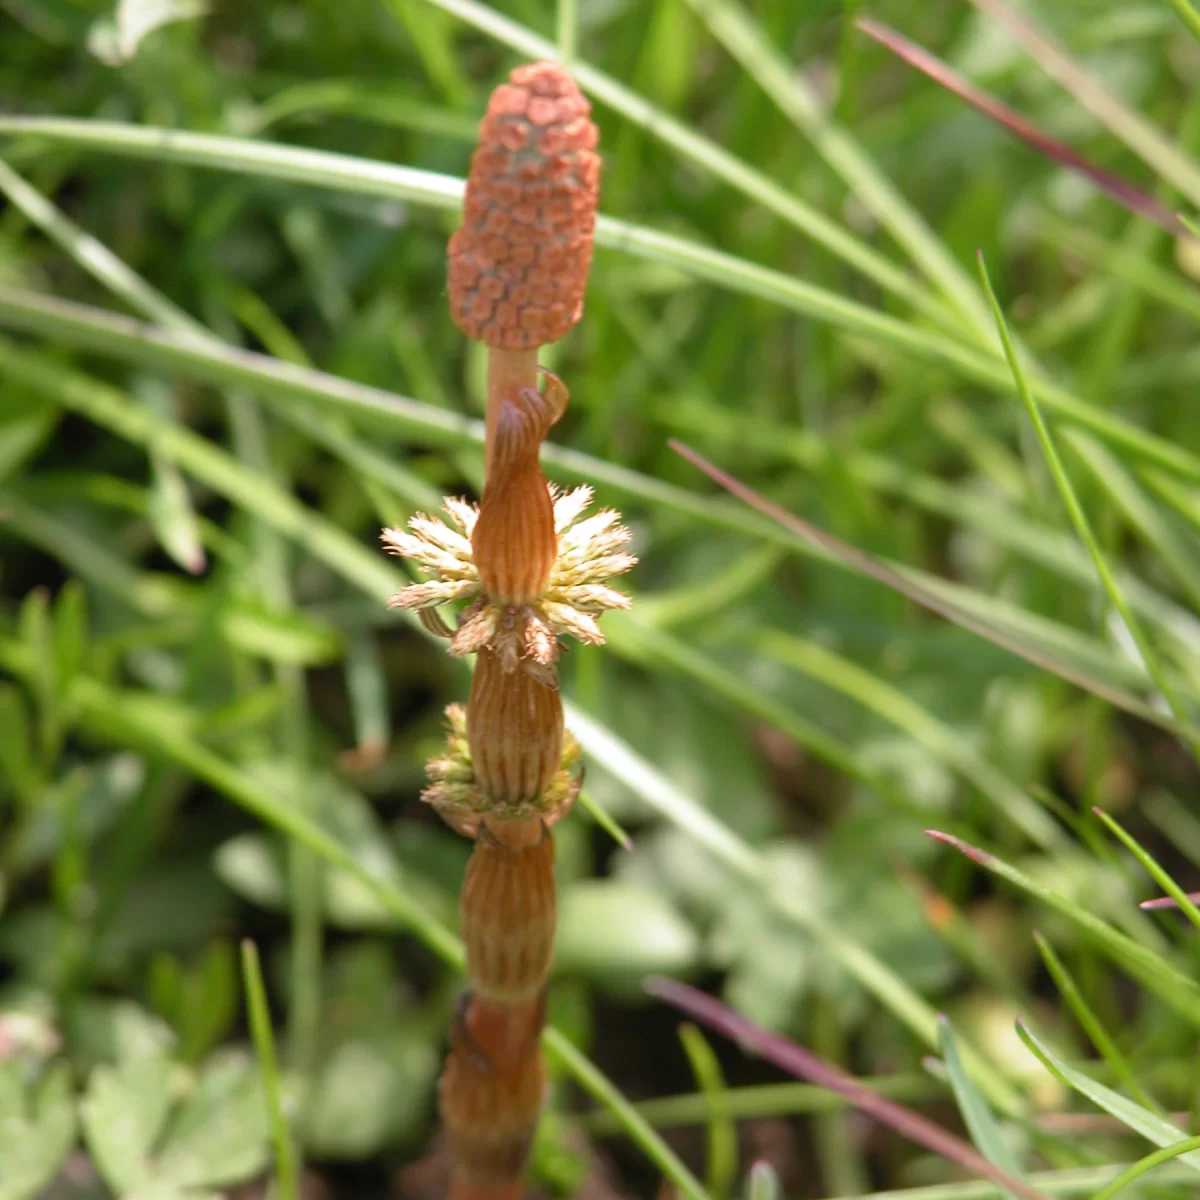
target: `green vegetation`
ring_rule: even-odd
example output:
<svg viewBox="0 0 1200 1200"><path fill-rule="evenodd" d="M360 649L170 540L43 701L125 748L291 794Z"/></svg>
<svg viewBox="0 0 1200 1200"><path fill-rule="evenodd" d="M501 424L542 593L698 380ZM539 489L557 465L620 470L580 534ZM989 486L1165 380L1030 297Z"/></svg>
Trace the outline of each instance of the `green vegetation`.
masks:
<svg viewBox="0 0 1200 1200"><path fill-rule="evenodd" d="M556 481L591 483L635 531L634 607L606 618L607 647L574 649L562 665L569 721L588 759L586 803L556 830L562 920L546 1047L554 1081L532 1163L535 1194L612 1196L762 1197L1193 1196L1200 1163L1198 912L1186 894L1200 872L1200 464L1199 243L1182 234L1200 206L1200 20L1189 0L1028 5L1045 27L1033 36L1000 0L757 0L260 0L0 0L0 807L0 1200L242 1196L440 1197L433 1095L462 965L454 909L468 848L419 803L423 765L466 675L386 600L407 579L377 534L481 482L483 359L449 320L444 256L483 99L516 61L564 52L596 107L607 169L585 322L549 356L572 396L543 461ZM650 974L687 980L928 1119L879 1103L867 1121L819 1071L798 1083L682 1017L643 988ZM858 16L886 23L1108 173L1096 183L1021 142L856 28ZM927 1136L930 1118L975 1145L969 1158ZM696 467L706 461L750 489L732 497ZM1178 910L1138 909L1165 892Z"/></svg>

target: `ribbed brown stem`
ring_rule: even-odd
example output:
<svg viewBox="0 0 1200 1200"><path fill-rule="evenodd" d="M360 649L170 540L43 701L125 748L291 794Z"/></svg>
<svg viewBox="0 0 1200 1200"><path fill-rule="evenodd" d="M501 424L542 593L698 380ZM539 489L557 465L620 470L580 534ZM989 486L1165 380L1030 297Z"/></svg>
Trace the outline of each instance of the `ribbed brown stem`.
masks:
<svg viewBox="0 0 1200 1200"><path fill-rule="evenodd" d="M552 840L542 816L529 816L552 792L563 770L564 720L553 664L558 648L534 609L548 588L558 551L553 501L538 462L540 444L565 407L567 391L551 376L545 394L538 389L538 347L564 336L580 317L590 261L600 167L589 105L563 67L545 62L518 68L490 99L468 177L463 224L450 240L448 284L453 317L465 334L488 343L485 484L470 543L482 596L474 608L492 624L464 622L456 653L480 652L464 725L472 775L481 797L482 820L461 826L477 836L459 907L471 994L457 1017L438 1101L454 1164L451 1200L516 1200L543 1099L545 1073L540 1044L556 919ZM474 627L483 634L477 642L464 636Z"/></svg>
<svg viewBox="0 0 1200 1200"><path fill-rule="evenodd" d="M523 388L537 389L538 384L538 348L513 350L488 347L487 386L485 470L490 477L495 439L495 429L504 399L515 399Z"/></svg>

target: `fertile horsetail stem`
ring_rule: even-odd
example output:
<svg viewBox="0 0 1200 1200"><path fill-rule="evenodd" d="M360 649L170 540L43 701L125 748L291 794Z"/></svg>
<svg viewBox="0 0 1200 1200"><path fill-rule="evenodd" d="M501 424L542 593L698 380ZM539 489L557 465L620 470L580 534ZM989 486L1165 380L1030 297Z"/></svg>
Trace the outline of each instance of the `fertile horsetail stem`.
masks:
<svg viewBox="0 0 1200 1200"><path fill-rule="evenodd" d="M589 104L560 65L540 63L518 68L491 97L469 173L462 226L448 244L451 313L464 333L489 345L484 489L479 506L447 498L446 521L419 513L405 530L385 530L384 545L418 565L428 578L403 589L392 603L416 611L428 629L449 639L452 655L478 655L468 705L450 705L446 751L429 763L425 798L458 833L476 839L459 904L470 989L460 1007L440 1088L440 1109L453 1159L452 1200L511 1200L517 1196L546 1087L540 1045L556 921L551 826L569 810L580 788L579 747L564 726L556 665L562 636L600 643L599 614L629 604L608 582L634 565L625 528L611 509L583 517L592 495L586 486L561 494L548 485L538 463L540 444L568 406L566 386L537 365L538 347L563 337L580 318L591 256L600 167ZM452 629L439 611L451 603L463 605Z"/></svg>

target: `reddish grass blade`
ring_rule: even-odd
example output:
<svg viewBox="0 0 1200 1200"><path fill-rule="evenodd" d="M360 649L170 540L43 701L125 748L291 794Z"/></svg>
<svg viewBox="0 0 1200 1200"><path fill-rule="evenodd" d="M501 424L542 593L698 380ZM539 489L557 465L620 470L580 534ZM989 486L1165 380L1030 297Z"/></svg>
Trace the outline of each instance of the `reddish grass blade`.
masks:
<svg viewBox="0 0 1200 1200"><path fill-rule="evenodd" d="M774 504L676 439L669 439L670 447L721 487L793 534L824 551L839 563L896 591L912 601L1032 664L1057 676L1129 713L1178 735L1179 731L1173 722L1153 709L1025 643L987 620L966 612L922 587L886 563Z"/></svg>
<svg viewBox="0 0 1200 1200"><path fill-rule="evenodd" d="M720 1001L688 985L657 976L646 982L647 991L788 1073L839 1094L860 1110L912 1141L958 1165L971 1174L991 1181L1026 1200L1046 1200L1041 1193L992 1164L969 1144L918 1113L882 1096L788 1038L763 1030Z"/></svg>
<svg viewBox="0 0 1200 1200"><path fill-rule="evenodd" d="M1144 901L1139 904L1139 908L1146 910L1157 910L1178 908L1178 902L1172 896L1163 896ZM1195 903L1200 904L1200 892L1186 893L1188 899Z"/></svg>
<svg viewBox="0 0 1200 1200"><path fill-rule="evenodd" d="M859 18L856 23L858 29L883 45L908 64L921 72L1047 157L1083 175L1114 200L1130 211L1157 224L1175 236L1187 235L1188 231L1177 215L1150 195L1112 172L1093 163L1040 129L1001 101L977 88L936 56L888 27L869 18Z"/></svg>
<svg viewBox="0 0 1200 1200"><path fill-rule="evenodd" d="M972 4L1008 33L1041 69L1102 123L1162 179L1170 183L1195 206L1200 207L1200 169L1159 128L1110 94L1028 18L1005 0L969 0Z"/></svg>

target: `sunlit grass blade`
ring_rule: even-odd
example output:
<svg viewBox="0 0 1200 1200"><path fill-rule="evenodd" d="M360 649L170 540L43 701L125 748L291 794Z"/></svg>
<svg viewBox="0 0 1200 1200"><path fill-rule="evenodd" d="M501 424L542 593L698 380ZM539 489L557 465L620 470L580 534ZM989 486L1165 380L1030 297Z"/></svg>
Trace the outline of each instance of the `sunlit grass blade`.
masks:
<svg viewBox="0 0 1200 1200"><path fill-rule="evenodd" d="M611 1111L620 1122L626 1134L678 1189L680 1194L690 1200L713 1200L680 1159L614 1084L557 1028L550 1026L543 1033L543 1044L550 1056L569 1072L586 1092Z"/></svg>
<svg viewBox="0 0 1200 1200"><path fill-rule="evenodd" d="M284 419L297 419L295 400L305 400L427 445L481 445L483 423L370 387L208 341L177 339L138 323L62 302L35 297L21 303L24 317L42 313L32 324L57 339L70 338L105 353L119 353L151 366L179 370L218 385L238 384L277 404ZM542 457L550 472L561 478L586 478L629 497L784 546L795 552L840 561L825 545L690 492L562 446L546 446ZM987 627L999 626L1002 608L1010 642L1025 643L1032 633L1035 653L1042 638L1031 615L986 597ZM953 610L963 612L970 593L905 568L896 570L912 582L938 594L934 602L944 603L949 592ZM370 449L358 444L340 448L392 487L404 486ZM1168 719L1129 696L1114 702L1149 720L1171 727ZM329 423L313 434L332 446L339 440ZM18 362L30 362L23 354L15 358L0 345L0 358L14 371ZM64 394L76 405L91 385L69 387ZM1123 680L1136 679L1129 666L1108 655L1108 665L1124 669ZM4 289L0 286L0 323L4 318ZM48 387L49 377L40 369L38 375ZM1108 699L1122 694L1110 687ZM363 559L360 547L355 552L361 566ZM1080 659L1078 672L1088 670ZM1097 679L1091 689L1106 685ZM1061 663L1060 675L1071 667ZM1053 646L1042 646L1054 656Z"/></svg>
<svg viewBox="0 0 1200 1200"><path fill-rule="evenodd" d="M764 462L794 464L807 471L818 472L836 461L857 483L882 497L897 498L919 510L942 517L1009 550L1068 581L1095 590L1095 573L1089 556L1076 539L1060 530L1031 520L1017 507L997 500L979 490L927 473L915 472L893 457L840 445L814 431L759 418L690 397L683 397L656 415L667 429L706 438L716 447L737 446L740 451L753 450ZM1185 641L1200 643L1200 620L1124 566L1117 576L1135 610ZM715 592L728 585L724 574L709 584ZM646 600L639 597L639 613L646 613ZM1024 494L1024 481L1019 479L1020 495Z"/></svg>
<svg viewBox="0 0 1200 1200"><path fill-rule="evenodd" d="M344 870L364 885L390 915L451 966L461 970L465 960L461 943L392 882L375 877L349 850L309 818L236 767L202 745L148 717L146 708L124 703L122 695L89 678L80 676L74 683L75 696L93 731L128 745L134 745L177 764L270 826L300 843L331 866ZM596 1099L610 1109L632 1139L690 1200L710 1200L704 1189L621 1093L561 1032L551 1027L544 1034L546 1050ZM21 669L20 654L0 644L0 662L11 671Z"/></svg>
<svg viewBox="0 0 1200 1200"><path fill-rule="evenodd" d="M848 696L903 731L965 777L995 806L997 812L1016 826L1044 850L1065 844L1062 831L1049 815L1023 790L994 766L953 729L930 714L914 700L873 673L809 639L803 639L778 630L766 629L754 636L754 643L764 654Z"/></svg>
<svg viewBox="0 0 1200 1200"><path fill-rule="evenodd" d="M722 287L760 297L916 359L936 364L994 391L1005 392L1012 385L1009 370L998 353L971 346L885 314L794 277L672 235L601 216L596 227L597 243L674 267ZM98 149L242 172L254 170L259 142L99 122L66 121L49 118L7 118L0 114L0 132L25 132ZM381 195L455 208L461 203L463 180L327 153L271 144L262 172L319 187ZM1200 460L1193 454L1087 403L1039 375L1031 385L1039 400L1064 416L1143 457L1193 479L1200 479ZM47 304L51 304L60 335L70 326L77 337L103 352L112 353L129 343L119 335L130 330L117 318L107 317L102 335L78 319L81 306L48 301L20 289L0 287L0 319L21 328L47 333ZM180 359L151 334L143 335L137 345L139 360L158 365ZM192 363L212 361L201 353Z"/></svg>
<svg viewBox="0 0 1200 1200"><path fill-rule="evenodd" d="M687 1022L679 1028L679 1037L708 1108L707 1187L715 1200L725 1200L730 1194L737 1175L738 1157L736 1130L725 1102L726 1084L717 1056L699 1028Z"/></svg>
<svg viewBox="0 0 1200 1200"><path fill-rule="evenodd" d="M1009 33L1041 68L1054 79L1163 179L1171 184L1194 204L1200 208L1200 169L1151 123L1117 100L1078 66L1072 58L1004 0L970 0L973 4Z"/></svg>
<svg viewBox="0 0 1200 1200"><path fill-rule="evenodd" d="M1058 253L1064 250L1111 276L1115 280L1138 290L1150 299L1172 308L1196 322L1200 322L1200 289L1180 274L1120 243L1107 240L1092 230L1057 218L1049 214L1043 214L1037 226L1038 239Z"/></svg>
<svg viewBox="0 0 1200 1200"><path fill-rule="evenodd" d="M1158 1112L1160 1108L1149 1097L1138 1081L1135 1073L1089 1004L1071 975L1051 944L1039 931L1035 930L1033 936L1041 957L1059 992L1068 1005L1095 1048L1109 1065L1115 1077L1129 1092L1132 1098L1150 1110Z"/></svg>
<svg viewBox="0 0 1200 1200"><path fill-rule="evenodd" d="M629 834L586 788L580 791L578 803L591 819L611 837L616 844L626 851L633 851L633 840Z"/></svg>
<svg viewBox="0 0 1200 1200"><path fill-rule="evenodd" d="M992 1180L1024 1200L1044 1200L1040 1193L990 1162L969 1145L921 1115L871 1091L855 1079L785 1037L764 1031L723 1003L688 985L660 977L646 982L649 992L789 1073L817 1083L843 1095L859 1109L914 1142L951 1161L976 1176Z"/></svg>
<svg viewBox="0 0 1200 1200"><path fill-rule="evenodd" d="M720 179L774 213L885 290L902 298L939 324L946 324L950 314L900 267L790 191L689 126L681 122L584 60L576 59L570 69L583 90L642 129L694 165ZM492 8L471 0L427 0L431 5L449 13L529 58L559 60L559 47Z"/></svg>
<svg viewBox="0 0 1200 1200"><path fill-rule="evenodd" d="M1200 930L1200 909L1159 863L1113 818L1101 809L1096 807L1095 814L1112 834L1132 853L1139 863L1155 881L1175 902L1178 907L1196 928Z"/></svg>
<svg viewBox="0 0 1200 1200"><path fill-rule="evenodd" d="M1029 388L1009 336L1005 319L991 285L983 258L978 258L981 281L994 313L997 326L1016 384L1017 390L1029 416L1063 504L1077 534L1090 553L1103 589L1124 623L1137 648L1143 662L1183 731L1181 735L1196 756L1200 759L1200 741L1190 726L1190 719L1138 619L1130 608L1077 497L1055 445L1053 437Z"/></svg>
<svg viewBox="0 0 1200 1200"><path fill-rule="evenodd" d="M594 763L601 764L659 814L677 826L744 882L760 891L766 902L789 924L813 937L820 947L930 1048L937 1046L936 1013L899 975L841 928L831 924L812 908L777 888L763 886L770 873L761 854L670 781L655 766L573 704L566 707L567 724ZM993 1065L968 1048L965 1052L971 1070L994 1104L1009 1114L1022 1111L1022 1101Z"/></svg>
<svg viewBox="0 0 1200 1200"><path fill-rule="evenodd" d="M256 946L247 938L240 945L246 1006L270 1115L275 1158L277 1196L282 1200L299 1200L299 1191L296 1155L283 1106L278 1065L267 999Z"/></svg>
<svg viewBox="0 0 1200 1200"><path fill-rule="evenodd" d="M1091 1200L1110 1200L1130 1184L1155 1167L1189 1153L1200 1149L1200 1136L1193 1136L1175 1145L1163 1148L1153 1152L1129 1167L1114 1180L1095 1194Z"/></svg>
<svg viewBox="0 0 1200 1200"><path fill-rule="evenodd" d="M1200 39L1200 14L1188 0L1166 0L1178 15L1183 24L1196 38Z"/></svg>
<svg viewBox="0 0 1200 1200"><path fill-rule="evenodd" d="M1192 549L1171 525L1117 458L1095 439L1079 430L1065 430L1064 435L1066 442L1091 471L1096 480L1130 523L1154 550L1165 568L1172 574L1196 612L1200 614L1200 572Z"/></svg>
<svg viewBox="0 0 1200 1200"><path fill-rule="evenodd" d="M609 619L607 636L611 649L640 665L653 662L686 675L703 689L772 724L814 755L852 778L858 779L899 810L920 818L923 810L884 775L867 767L848 745L788 706L783 705L736 673L725 669L713 659L662 629L646 630L633 619Z"/></svg>
<svg viewBox="0 0 1200 1200"><path fill-rule="evenodd" d="M326 78L294 84L276 91L250 111L235 118L239 132L257 136L272 126L299 117L310 117L316 114L337 114L396 128L411 130L429 137L473 143L478 135L478 121L470 115L414 99L409 95L381 89L377 81Z"/></svg>
<svg viewBox="0 0 1200 1200"><path fill-rule="evenodd" d="M1141 982L1192 1023L1200 1026L1200 985L1166 959L1117 930L1071 899L1035 880L994 855L951 835L934 830L926 830L930 837L954 849L991 873L1064 917L1120 969Z"/></svg>
<svg viewBox="0 0 1200 1200"><path fill-rule="evenodd" d="M1177 235L1186 232L1176 214L1149 194L1110 171L1093 163L1040 129L1027 119L994 97L977 88L933 54L886 26L869 18L860 18L857 23L859 29L885 46L903 60L1050 159L1079 173L1122 206Z"/></svg>
<svg viewBox="0 0 1200 1200"><path fill-rule="evenodd" d="M898 592L914 602L1043 669L1048 671L1130 713L1182 735L1184 727L1164 716L1128 693L1123 692L1030 644L997 625L955 605L882 561L844 542L807 521L778 507L672 438L671 447L722 487L805 542L819 547L833 560Z"/></svg>
<svg viewBox="0 0 1200 1200"><path fill-rule="evenodd" d="M992 326L968 275L924 219L878 167L849 130L826 117L823 104L802 73L777 50L762 28L737 0L687 0L721 44L746 69L747 77L757 83L801 132L918 267L963 316L967 328L990 345Z"/></svg>
<svg viewBox="0 0 1200 1200"><path fill-rule="evenodd" d="M1022 1041L1055 1078L1119 1120L1123 1125L1160 1147L1172 1147L1189 1140L1179 1129L1154 1113L1113 1091L1070 1066L1057 1056L1040 1040L1024 1022L1017 1021L1017 1031ZM1182 1157L1181 1161L1196 1171L1200 1171L1200 1154L1190 1153Z"/></svg>
<svg viewBox="0 0 1200 1200"><path fill-rule="evenodd" d="M841 1111L850 1103L845 1098L812 1084L790 1082L728 1088L724 1095L724 1103L730 1117L736 1121L778 1116ZM709 1114L708 1098L702 1093L696 1092L645 1100L637 1103L637 1109L655 1128L663 1129L705 1124ZM945 1087L926 1073L863 1078L861 1082L875 1091L895 1100L915 1102L945 1097ZM620 1126L608 1110L598 1110L580 1118L581 1126L591 1135L604 1136L620 1133Z"/></svg>
<svg viewBox="0 0 1200 1200"><path fill-rule="evenodd" d="M189 429L128 403L121 395L105 385L23 353L0 340L0 371L22 379L28 386L43 389L64 404L125 439L169 457L190 474L296 541L379 602L386 602L402 577L381 556L355 541L339 527L238 462L224 450Z"/></svg>
<svg viewBox="0 0 1200 1200"><path fill-rule="evenodd" d="M957 1050L953 1031L949 1019L943 1015L939 1019L939 1044L950 1082L960 1113L976 1148L998 1169L1015 1179L1023 1180L1023 1172L1015 1154L1005 1139L993 1113L977 1089L963 1065ZM1011 1198L1012 1192L1004 1193Z"/></svg>

